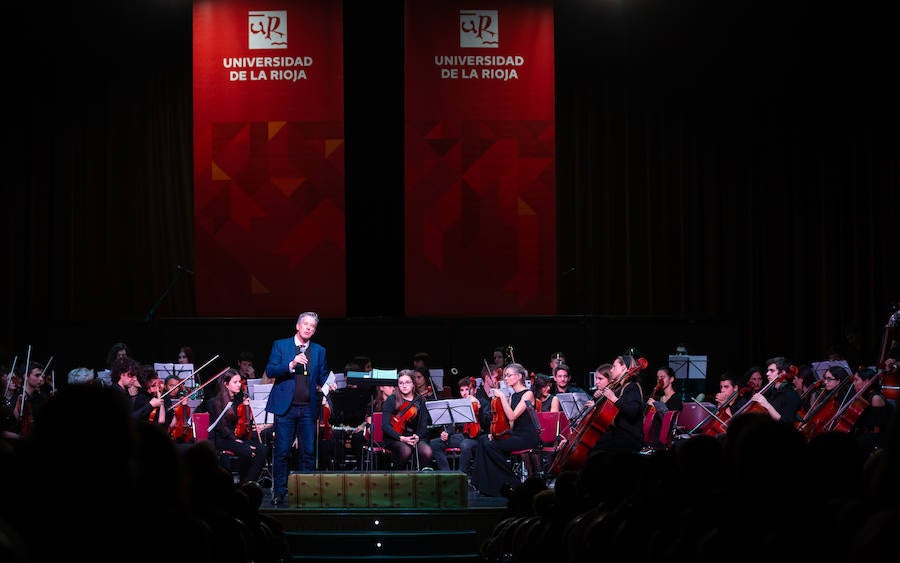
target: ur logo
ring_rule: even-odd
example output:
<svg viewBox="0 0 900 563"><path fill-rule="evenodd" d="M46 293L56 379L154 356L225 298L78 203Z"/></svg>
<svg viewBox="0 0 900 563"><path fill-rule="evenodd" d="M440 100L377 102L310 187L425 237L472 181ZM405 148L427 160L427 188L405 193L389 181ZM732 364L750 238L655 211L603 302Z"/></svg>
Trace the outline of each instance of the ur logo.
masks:
<svg viewBox="0 0 900 563"><path fill-rule="evenodd" d="M498 14L497 10L460 10L460 47L485 48L499 48Z"/></svg>
<svg viewBox="0 0 900 563"><path fill-rule="evenodd" d="M249 49L287 49L287 11L257 11L248 13Z"/></svg>

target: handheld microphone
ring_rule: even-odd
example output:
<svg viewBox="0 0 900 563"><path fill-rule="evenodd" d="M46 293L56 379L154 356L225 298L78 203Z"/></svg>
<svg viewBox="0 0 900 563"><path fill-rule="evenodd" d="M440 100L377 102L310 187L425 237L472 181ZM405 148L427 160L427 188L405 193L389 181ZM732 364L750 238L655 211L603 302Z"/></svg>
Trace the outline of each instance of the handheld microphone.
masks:
<svg viewBox="0 0 900 563"><path fill-rule="evenodd" d="M307 365L305 364L300 364L301 368L301 375L306 376L307 374ZM304 354L308 350L308 346L300 346L300 353Z"/></svg>

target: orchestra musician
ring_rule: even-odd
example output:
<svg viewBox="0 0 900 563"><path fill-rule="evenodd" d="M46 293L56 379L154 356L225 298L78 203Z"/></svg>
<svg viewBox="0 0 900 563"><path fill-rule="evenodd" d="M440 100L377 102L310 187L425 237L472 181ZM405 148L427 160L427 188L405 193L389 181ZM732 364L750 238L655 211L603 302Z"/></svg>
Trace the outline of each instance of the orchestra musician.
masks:
<svg viewBox="0 0 900 563"><path fill-rule="evenodd" d="M243 391L243 380L239 371L228 368L215 385L217 388L209 402L210 428L210 435L218 452L229 451L239 459L238 473L241 483L258 480L268 458L268 446L262 443L254 421L249 397Z"/></svg>
<svg viewBox="0 0 900 563"><path fill-rule="evenodd" d="M643 447L643 429L644 399L638 376L642 365L646 366L646 361L631 354L622 354L614 360L610 373L612 382L623 382L616 392L610 385L603 389L601 395L614 405L617 409L613 422L597 439L592 448L591 452L608 451L618 451L639 452Z"/></svg>
<svg viewBox="0 0 900 563"><path fill-rule="evenodd" d="M430 467L433 453L426 439L428 417L423 396L414 394L413 369L404 369L399 372L396 389L385 401L382 407L382 428L386 447L390 450L394 467L398 469L405 468L414 454L416 455L418 468Z"/></svg>
<svg viewBox="0 0 900 563"><path fill-rule="evenodd" d="M471 464L478 438L482 433L481 425L477 420L478 414L489 406L481 404L474 394L474 383L469 377L462 377L457 383L461 399L470 399L476 418L476 422L470 423L461 423L450 425L444 425L441 430L440 435L429 442L437 469L441 471L450 471L450 465L445 453L446 448L460 448L459 467L460 472L471 474Z"/></svg>
<svg viewBox="0 0 900 563"><path fill-rule="evenodd" d="M576 385L571 383L571 375L568 365L564 363L559 363L554 370L552 374L555 384L552 392L553 394L566 393L586 393L585 391Z"/></svg>
<svg viewBox="0 0 900 563"><path fill-rule="evenodd" d="M494 389L494 398L501 412L494 412L494 418L501 417L507 422L508 431L503 438L495 438L494 433L487 433L479 437L476 449L474 468L472 472L472 484L482 494L488 496L501 496L504 489L518 484L519 480L507 460L510 452L535 448L540 444L540 436L534 412L534 393L524 385L529 372L519 363L510 363L503 369L503 376L512 393L509 398L498 388Z"/></svg>
<svg viewBox="0 0 900 563"><path fill-rule="evenodd" d="M145 420L154 424L165 425L167 414L164 407L164 401L161 397L162 382L152 366L141 366L138 372L137 385L133 387L133 410L136 420Z"/></svg>
<svg viewBox="0 0 900 563"><path fill-rule="evenodd" d="M19 392L14 401L12 413L15 421L14 433L27 438L33 429L35 421L40 418L42 410L50 398L49 394L41 390L44 381L43 376L43 364L31 361L28 367L27 374L24 365L16 368L17 375L23 379L23 392Z"/></svg>
<svg viewBox="0 0 900 563"><path fill-rule="evenodd" d="M873 380L878 376L878 372L870 368L863 368L853 375L851 382L855 393L861 398L863 407L852 427L852 433L866 452L873 452L883 445L882 438L889 425L893 412L894 405L885 398L879 380Z"/></svg>
<svg viewBox="0 0 900 563"><path fill-rule="evenodd" d="M651 448L661 448L665 446L660 440L659 436L662 425L664 413L671 411L682 411L683 403L674 386L676 379L674 370L667 365L657 368L657 384L647 401L646 415L652 417L649 434L651 438L647 445Z"/></svg>
<svg viewBox="0 0 900 563"><path fill-rule="evenodd" d="M757 390L749 400L761 406L774 420L793 424L801 405L801 399L793 384L793 375L797 369L785 358L780 356L771 358L766 361L766 375L768 382L772 385L767 394L771 395L771 400L767 399L765 395Z"/></svg>

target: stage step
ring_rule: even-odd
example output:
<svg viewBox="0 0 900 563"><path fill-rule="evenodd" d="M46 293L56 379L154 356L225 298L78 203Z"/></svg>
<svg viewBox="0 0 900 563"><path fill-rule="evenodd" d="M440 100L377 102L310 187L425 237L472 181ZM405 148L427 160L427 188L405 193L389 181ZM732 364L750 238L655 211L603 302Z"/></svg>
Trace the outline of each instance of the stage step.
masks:
<svg viewBox="0 0 900 563"><path fill-rule="evenodd" d="M356 510L286 511L274 511L269 514L277 518L284 530L291 560L309 563L336 561L402 560L409 563L440 560L473 563L481 561L481 545L490 535L497 523L507 515L503 509L470 509L466 510L414 511L391 509L360 509Z"/></svg>

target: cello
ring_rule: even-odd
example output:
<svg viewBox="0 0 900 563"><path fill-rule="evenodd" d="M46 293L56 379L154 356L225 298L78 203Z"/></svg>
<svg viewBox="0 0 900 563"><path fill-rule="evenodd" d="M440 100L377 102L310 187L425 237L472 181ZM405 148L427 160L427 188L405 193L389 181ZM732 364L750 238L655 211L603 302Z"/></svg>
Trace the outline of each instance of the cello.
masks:
<svg viewBox="0 0 900 563"><path fill-rule="evenodd" d="M579 470L584 464L597 439L609 428L618 412L618 407L603 395L595 401L593 408L579 420L578 424L556 455L548 471L552 474L557 476L565 470ZM631 378L647 367L648 363L645 358L637 358L636 364L623 373L619 378L609 384L606 388L616 392L627 384Z"/></svg>
<svg viewBox="0 0 900 563"><path fill-rule="evenodd" d="M802 434L807 441L811 440L814 436L824 431L827 424L838 412L842 404L844 404L848 393L844 394L844 400L838 400L838 395L844 392L844 388L852 382L852 376L848 376L843 379L831 390L814 403L796 425L797 430Z"/></svg>
<svg viewBox="0 0 900 563"><path fill-rule="evenodd" d="M835 431L848 433L852 431L854 426L862 413L871 403L863 395L874 383L881 380L884 373L880 371L866 381L864 385L855 393L851 399L842 405L831 419L826 423L824 427L826 431Z"/></svg>

